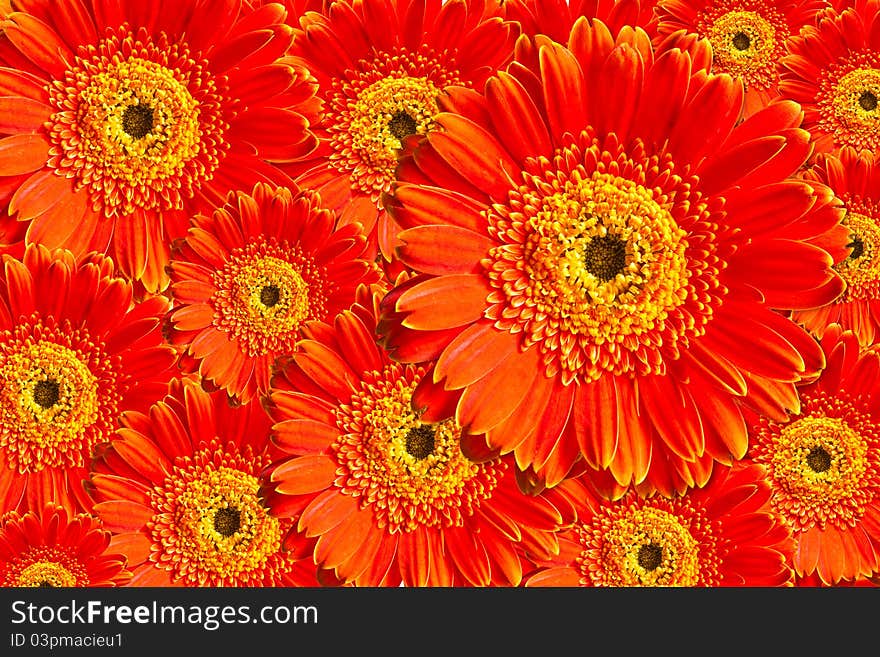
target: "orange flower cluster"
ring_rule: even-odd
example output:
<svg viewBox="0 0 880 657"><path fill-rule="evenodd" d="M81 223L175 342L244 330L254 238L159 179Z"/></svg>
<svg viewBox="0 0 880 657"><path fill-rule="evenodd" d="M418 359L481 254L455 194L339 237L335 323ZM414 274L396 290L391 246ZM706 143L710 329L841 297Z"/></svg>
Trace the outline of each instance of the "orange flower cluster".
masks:
<svg viewBox="0 0 880 657"><path fill-rule="evenodd" d="M880 571L880 0L155 0L10 0L0 10L0 586L398 587L653 586L877 586Z"/></svg>

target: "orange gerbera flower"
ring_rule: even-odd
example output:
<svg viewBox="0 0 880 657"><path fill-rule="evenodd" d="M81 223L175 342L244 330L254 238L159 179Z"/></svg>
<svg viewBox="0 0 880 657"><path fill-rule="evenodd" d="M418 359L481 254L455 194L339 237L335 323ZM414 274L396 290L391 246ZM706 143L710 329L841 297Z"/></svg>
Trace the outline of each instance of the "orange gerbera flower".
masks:
<svg viewBox="0 0 880 657"><path fill-rule="evenodd" d="M754 420L754 438L749 455L754 461L767 466L772 493L772 504L796 537L798 547L793 556L793 565L799 577L815 573L826 584L880 574L880 351L875 347L861 353L856 335L833 324L826 330L821 342L826 354L827 368L817 380L799 387L802 408L785 423L764 417Z"/></svg>
<svg viewBox="0 0 880 657"><path fill-rule="evenodd" d="M519 551L529 549L547 557L558 548L554 532L574 519L571 502L558 491L527 498L518 489L511 459L488 457L478 463L464 456L459 446L460 429L453 419L437 423L423 422L410 399L421 377L431 376L427 367L394 363L375 343L376 294L372 303L369 298L338 315L332 324L312 322L305 329L306 337L277 381L270 398L275 443L288 456L274 465L269 475L273 489L269 504L277 514L298 519L298 528L308 538L317 538L313 559L324 570L332 570L340 581L361 586L485 586L518 585L524 568Z"/></svg>
<svg viewBox="0 0 880 657"><path fill-rule="evenodd" d="M874 153L880 150L880 0L866 0L837 12L829 9L822 13L816 25L806 25L800 34L789 41L789 53L781 59L780 90L783 95L800 103L804 110L804 128L809 131L818 152L836 152L845 146Z"/></svg>
<svg viewBox="0 0 880 657"><path fill-rule="evenodd" d="M802 26L815 22L818 12L828 5L824 0L660 0L657 6L659 21L657 31L667 47L674 47L677 40L689 33L694 33L710 41L713 51L713 72L727 73L742 80L746 89L744 111L749 115L762 108L772 99L779 95L778 60L788 53L789 38L797 36Z"/></svg>
<svg viewBox="0 0 880 657"><path fill-rule="evenodd" d="M276 358L292 351L304 321L330 318L353 302L358 284L376 282L381 274L372 262L362 259L367 245L358 223L337 227L335 212L320 208L320 200L314 193L293 188L274 188L260 182L251 193L231 192L226 204L209 214L195 216L187 236L173 254L169 269L172 282L170 289L174 302L170 340L185 347L201 376L247 403L258 392L267 392L271 371Z"/></svg>
<svg viewBox="0 0 880 657"><path fill-rule="evenodd" d="M11 510L0 518L0 587L110 587L126 585L132 576L127 569L124 556L110 552L110 532L105 530L98 519L84 513L69 516L64 507L48 504L37 512L29 511L23 514Z"/></svg>
<svg viewBox="0 0 880 657"><path fill-rule="evenodd" d="M164 297L155 296L133 304L131 283L113 274L113 262L100 255L78 263L68 250L51 251L40 245L31 245L21 261L4 255L0 272L0 512L21 507L38 511L48 502L60 503L70 512L89 509L82 486L94 447L110 439L122 411L146 407L163 394L173 371L173 351L162 343L160 321L168 305Z"/></svg>
<svg viewBox="0 0 880 657"><path fill-rule="evenodd" d="M642 27L651 37L656 33L657 20L655 12L656 0L506 0L503 4L505 17L520 24L522 33L531 36L542 34L558 42L566 41L575 22L582 16L590 19L598 18L615 34L625 26Z"/></svg>
<svg viewBox="0 0 880 657"><path fill-rule="evenodd" d="M0 151L0 200L18 220L29 221L27 241L69 248L76 253L108 250L125 273L155 292L168 283L163 269L171 240L185 232L190 214L221 201L229 189L251 188L256 181L289 181L273 164L302 156L315 146L306 115L316 109L313 102L314 87L305 71L278 62L293 38L283 7L275 3L253 10L244 1L162 0L148 4L99 0L40 0L10 14L0 25L0 89L3 97L0 113Z"/></svg>
<svg viewBox="0 0 880 657"><path fill-rule="evenodd" d="M804 178L827 184L843 200L847 212L842 223L850 230L849 255L834 267L846 282L846 288L842 295L832 303L815 309L793 313L793 318L821 337L828 324L835 323L854 332L863 346L872 345L880 334L880 163L864 154L860 158L852 148L844 147L839 156L821 153L817 156L815 164L805 173Z"/></svg>
<svg viewBox="0 0 880 657"><path fill-rule="evenodd" d="M392 257L397 229L381 209L380 198L395 178L398 150L408 135L423 134L433 129L438 95L449 86L479 87L490 74L511 60L516 27L491 14L484 0L344 0L332 4L326 15L307 11L296 28L291 60L309 69L318 80L318 96L324 102L323 120L313 128L321 143L313 156L291 169L301 186L316 189L329 206L341 211L344 222L350 216L362 221L374 247L377 243L388 260Z"/></svg>
<svg viewBox="0 0 880 657"><path fill-rule="evenodd" d="M541 45L533 67L518 63L488 81L484 95L453 91L435 121L444 128L419 141L385 204L403 228L399 258L419 275L391 292L383 303L382 342L401 360L438 358L432 377L421 380L418 403L445 410L444 396L456 395L455 416L474 445L515 453L520 465L540 472L548 486L563 480L581 456L592 469L608 469L621 486L644 482L666 493L706 482L713 460L741 459L748 445L742 403L782 419L798 403L793 383L822 369L822 352L811 336L775 309L816 307L835 299L844 285L830 265L847 253L841 210L829 189L788 178L806 161L810 147L795 103L778 102L740 124L743 86L728 75L693 69L689 55L674 48L655 57L645 31L623 29L615 42L601 21L580 19L566 47L552 43Z"/></svg>
<svg viewBox="0 0 880 657"><path fill-rule="evenodd" d="M303 546L291 550L282 543L293 521L272 516L260 494L262 472L277 454L269 441L270 420L257 403L234 407L223 392L207 393L191 379L176 380L170 394L150 408L149 413L126 413L116 439L98 457L92 471L89 488L96 502L94 511L114 534L111 545L127 556L135 586L317 586L314 564L301 556Z"/></svg>
<svg viewBox="0 0 880 657"><path fill-rule="evenodd" d="M705 488L689 491L687 495L670 499L660 497L642 498L632 491L616 502L594 500L588 497L577 508L579 515L578 523L560 538L560 555L527 577L525 586L654 587L792 586L793 572L788 564L794 547L790 534L769 507L770 487L766 481L766 471L762 466L738 464L717 468Z"/></svg>

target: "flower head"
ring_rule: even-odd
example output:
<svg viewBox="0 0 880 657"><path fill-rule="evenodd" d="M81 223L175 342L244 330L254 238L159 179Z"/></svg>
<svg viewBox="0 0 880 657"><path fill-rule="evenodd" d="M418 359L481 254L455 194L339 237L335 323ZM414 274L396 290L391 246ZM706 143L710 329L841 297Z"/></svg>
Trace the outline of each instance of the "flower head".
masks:
<svg viewBox="0 0 880 657"><path fill-rule="evenodd" d="M123 555L115 553L111 547L111 536L98 519L85 513L71 515L62 507L50 503L38 510L22 513L11 511L0 517L0 587L109 587L126 585L131 577Z"/></svg>
<svg viewBox="0 0 880 657"><path fill-rule="evenodd" d="M719 467L706 486L673 498L656 497L644 498L631 491L617 501L596 500L586 496L578 507L579 518L574 528L565 533L559 555L526 578L526 586L650 587L791 586L794 574L789 563L794 546L787 529L769 507L770 487L765 480L766 472L762 466L737 464L732 467Z"/></svg>
<svg viewBox="0 0 880 657"><path fill-rule="evenodd" d="M797 101L804 109L803 128L809 131L817 152L837 153L845 146L874 154L880 147L880 35L880 3L876 0L855 3L838 11L828 9L820 14L816 23L804 26L802 32L789 41L789 53L780 59L780 90L783 96Z"/></svg>
<svg viewBox="0 0 880 657"><path fill-rule="evenodd" d="M273 461L268 418L258 404L231 406L225 392L206 393L189 378L177 381L171 393L144 413L127 414L114 442L101 453L92 470L89 489L95 501L94 511L114 534L114 543L128 557L135 586L287 586L316 584L314 567L283 542L292 522L272 515L261 494L263 470Z"/></svg>
<svg viewBox="0 0 880 657"><path fill-rule="evenodd" d="M108 249L125 274L155 292L168 284L163 270L171 241L186 230L188 216L224 197L228 191L263 180L289 181L274 164L305 155L316 143L308 128L313 87L305 71L279 62L293 39L282 4L271 4L256 9L240 1L227 4L215 21L203 20L214 5L206 0L160 1L145 13L137 5L106 0L45 2L9 14L2 22L3 46L0 50L0 83L7 91L0 128L0 177L11 216L28 223L26 239L53 247L65 246L77 254Z"/></svg>
<svg viewBox="0 0 880 657"><path fill-rule="evenodd" d="M313 559L322 570L332 570L340 581L365 586L453 586L518 585L525 565L521 552L527 548L545 556L556 548L554 533L573 519L570 501L558 491L527 498L518 490L512 458L490 458L476 461L461 452L461 429L453 418L438 422L427 421L412 403L413 390L431 370L424 365L404 365L393 361L375 343L375 315L380 291L371 299L364 288L362 302L336 316L332 324L312 322L307 328L307 337L276 380L271 397L274 441L286 455L269 471L270 507L281 516L297 518L297 528L307 538L317 538Z"/></svg>
<svg viewBox="0 0 880 657"><path fill-rule="evenodd" d="M789 40L798 35L803 26L812 24L826 4L823 0L699 0L695 2L684 0L661 0L658 4L658 35L668 48L686 38L687 33L694 33L710 42L713 53L713 71L728 74L743 80L746 92L744 110L747 115L759 110L778 95L779 73L777 67L779 60L789 52Z"/></svg>
<svg viewBox="0 0 880 657"><path fill-rule="evenodd" d="M843 328L854 332L863 346L869 346L875 342L880 330L880 161L845 146L839 154L821 153L817 155L814 164L804 172L804 179L817 181L830 187L843 202L846 212L841 225L850 233L846 251L833 266L847 284L843 294L832 302L813 309L794 312L792 316L820 338L831 323L838 323Z"/></svg>
<svg viewBox="0 0 880 657"><path fill-rule="evenodd" d="M112 262L100 255L79 261L67 250L50 251L41 245L28 246L22 261L5 255L0 273L0 510L23 508L38 511L48 502L60 503L72 513L90 508L82 488L94 450L112 437L122 413L134 409L144 409L163 394L172 375L173 351L163 344L160 321L167 308L167 299L157 295L135 303L131 283L115 275Z"/></svg>
<svg viewBox="0 0 880 657"><path fill-rule="evenodd" d="M408 136L427 133L436 128L433 116L438 110L437 98L447 87L479 88L486 78L511 59L517 27L489 11L483 0L452 0L448 2L405 2L398 0L345 0L333 3L326 13L306 12L296 29L290 60L309 69L318 81L317 95L323 102L322 120L313 127L320 144L314 155L288 168L301 186L317 189L328 206L361 219L375 249L377 245L389 260L393 255L397 228L381 209L380 197L396 178L397 153Z"/></svg>
<svg viewBox="0 0 880 657"><path fill-rule="evenodd" d="M185 238L178 243L169 266L173 304L170 340L186 350L187 366L198 370L202 377L247 403L257 392L266 393L275 359L292 351L305 321L329 319L354 301L357 285L377 281L380 272L365 258L366 240L358 223L341 225L334 212L322 208L320 199L313 193L293 187L276 188L259 182L252 191L231 192L226 203L208 214L196 215Z"/></svg>
<svg viewBox="0 0 880 657"><path fill-rule="evenodd" d="M483 434L490 448L515 453L521 466L537 471L549 486L563 480L583 458L593 470L610 472L619 485L642 484L669 493L706 482L713 461L729 462L744 455L748 439L741 411L747 405L779 417L796 407L795 382L821 370L822 352L810 335L776 310L817 307L836 298L843 286L828 249L845 244L839 225L842 212L829 189L789 178L809 157L808 134L796 127L801 119L797 105L780 101L740 123L743 88L732 76L695 69L690 54L674 48L656 56L643 30L621 30L615 43L600 20L576 23L568 44L542 43L531 58L488 80L485 94L459 99L454 90L435 119L443 128L416 143L384 205L401 225L399 258L418 275L392 290L385 300L379 330L384 344L398 359L438 359L431 378L421 380L425 398L455 395L454 415L468 434Z"/></svg>
<svg viewBox="0 0 880 657"><path fill-rule="evenodd" d="M827 367L819 378L799 387L801 410L785 422L760 417L752 422L754 438L749 454L751 459L767 467L773 507L797 540L797 549L793 556L794 569L799 576L816 575L826 585L880 574L880 422L878 383L880 376L880 353L874 347L861 351L856 335L833 324L823 333L822 346L826 353Z"/></svg>

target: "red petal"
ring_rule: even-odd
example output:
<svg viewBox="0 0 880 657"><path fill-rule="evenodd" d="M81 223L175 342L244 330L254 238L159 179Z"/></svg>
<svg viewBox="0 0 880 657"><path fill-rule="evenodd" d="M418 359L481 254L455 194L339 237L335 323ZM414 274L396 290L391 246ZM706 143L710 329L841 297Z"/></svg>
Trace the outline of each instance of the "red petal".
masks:
<svg viewBox="0 0 880 657"><path fill-rule="evenodd" d="M284 461L272 471L271 478L272 482L279 482L275 489L279 493L291 495L299 495L313 493L326 489L333 484L336 474L337 465L336 461L326 455L316 454L310 454L297 457Z"/></svg>
<svg viewBox="0 0 880 657"><path fill-rule="evenodd" d="M456 274L432 278L417 284L402 294L396 303L396 311L408 314L402 323L406 327L423 330L441 330L460 326L479 320L487 306L487 298L492 290L482 275L470 274Z"/></svg>

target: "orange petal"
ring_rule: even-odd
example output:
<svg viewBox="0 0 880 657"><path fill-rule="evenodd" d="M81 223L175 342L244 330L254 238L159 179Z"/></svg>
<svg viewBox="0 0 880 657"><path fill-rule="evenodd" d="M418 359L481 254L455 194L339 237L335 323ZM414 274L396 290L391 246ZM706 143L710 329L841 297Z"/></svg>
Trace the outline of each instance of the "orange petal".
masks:
<svg viewBox="0 0 880 657"><path fill-rule="evenodd" d="M50 145L43 136L38 134L18 134L0 139L0 176L12 176L30 173L42 168L48 161Z"/></svg>
<svg viewBox="0 0 880 657"><path fill-rule="evenodd" d="M140 530L156 515L153 509L138 503L125 500L112 500L98 503L94 507L94 511L102 520L106 528L116 531L133 531Z"/></svg>
<svg viewBox="0 0 880 657"><path fill-rule="evenodd" d="M292 458L283 462L272 471L271 478L272 482L279 482L276 488L277 492L290 495L297 495L313 493L324 490L333 484L335 479L337 466L336 461L326 455L316 454Z"/></svg>
<svg viewBox="0 0 880 657"><path fill-rule="evenodd" d="M431 278L416 285L406 291L397 301L396 310L407 315L403 322L405 327L424 330L439 330L457 327L478 320L483 314L487 306L487 298L492 290L482 275L468 274L457 274Z"/></svg>

